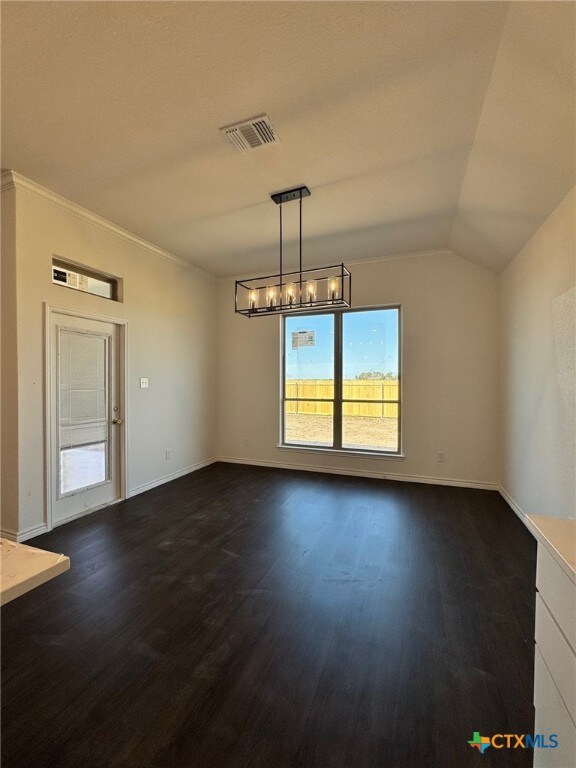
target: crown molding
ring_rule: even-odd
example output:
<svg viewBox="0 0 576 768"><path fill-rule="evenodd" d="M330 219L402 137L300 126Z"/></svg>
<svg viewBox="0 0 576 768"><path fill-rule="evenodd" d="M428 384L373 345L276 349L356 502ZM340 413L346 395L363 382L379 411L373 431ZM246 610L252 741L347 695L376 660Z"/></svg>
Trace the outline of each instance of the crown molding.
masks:
<svg viewBox="0 0 576 768"><path fill-rule="evenodd" d="M185 260L163 249L66 198L11 170L2 171L0 188L1 192L14 188L37 196L65 210L75 216L144 249L161 258L172 262L193 272L204 279L215 281L216 277Z"/></svg>
<svg viewBox="0 0 576 768"><path fill-rule="evenodd" d="M163 259L170 261L193 272L199 276L212 282L225 283L235 279L238 275L226 275L218 276L208 272L173 254L79 205L12 170L4 170L1 175L1 192L14 188L30 193L64 209L68 212L123 239L144 249ZM460 255L447 248L440 248L413 252L393 254L385 254L369 259L347 261L353 270L355 265L362 265L417 258ZM242 275L247 279L259 276L259 272L252 275Z"/></svg>
<svg viewBox="0 0 576 768"><path fill-rule="evenodd" d="M384 262L410 259L415 258L428 258L442 256L459 256L455 252L448 248L442 248L440 249L434 249L394 254L383 255L369 259L352 260L348 260L349 265L361 265Z"/></svg>

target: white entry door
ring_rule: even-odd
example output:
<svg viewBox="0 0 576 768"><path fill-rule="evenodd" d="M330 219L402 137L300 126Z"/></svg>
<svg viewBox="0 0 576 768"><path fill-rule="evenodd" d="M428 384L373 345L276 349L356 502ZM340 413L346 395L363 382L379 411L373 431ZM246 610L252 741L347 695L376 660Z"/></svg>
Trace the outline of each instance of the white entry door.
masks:
<svg viewBox="0 0 576 768"><path fill-rule="evenodd" d="M119 326L113 323L61 314L52 313L50 323L51 410L50 463L51 468L52 524L57 525L94 509L116 501L121 498L120 463L120 445L123 416L120 399L119 378Z"/></svg>

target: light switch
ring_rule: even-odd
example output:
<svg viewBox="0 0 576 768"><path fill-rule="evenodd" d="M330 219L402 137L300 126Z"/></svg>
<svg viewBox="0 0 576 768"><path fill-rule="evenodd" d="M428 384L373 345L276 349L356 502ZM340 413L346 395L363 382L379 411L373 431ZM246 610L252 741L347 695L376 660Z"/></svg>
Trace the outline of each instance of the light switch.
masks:
<svg viewBox="0 0 576 768"><path fill-rule="evenodd" d="M149 379L147 378L140 378L140 388L148 388L149 386Z"/></svg>

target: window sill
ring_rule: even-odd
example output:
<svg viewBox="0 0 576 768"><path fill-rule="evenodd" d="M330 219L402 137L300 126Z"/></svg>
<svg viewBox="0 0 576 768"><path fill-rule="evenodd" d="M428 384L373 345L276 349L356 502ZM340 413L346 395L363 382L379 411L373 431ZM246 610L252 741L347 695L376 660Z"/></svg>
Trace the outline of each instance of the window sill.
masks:
<svg viewBox="0 0 576 768"><path fill-rule="evenodd" d="M317 453L332 455L356 456L360 457L386 459L399 460L405 459L404 453L385 453L381 452L343 449L336 449L318 446L305 446L285 444L278 444L277 447L280 450Z"/></svg>

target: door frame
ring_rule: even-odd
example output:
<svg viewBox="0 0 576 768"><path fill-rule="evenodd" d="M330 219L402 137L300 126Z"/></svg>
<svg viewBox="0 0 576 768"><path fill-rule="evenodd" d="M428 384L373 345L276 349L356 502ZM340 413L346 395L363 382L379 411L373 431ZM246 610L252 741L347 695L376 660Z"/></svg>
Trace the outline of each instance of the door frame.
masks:
<svg viewBox="0 0 576 768"><path fill-rule="evenodd" d="M51 327L52 316L56 314L68 316L72 318L104 322L115 325L118 330L118 375L119 403L124 421L124 427L119 437L119 482L120 496L117 500L80 512L62 523L84 516L104 507L110 506L127 498L129 485L128 480L129 428L129 392L128 384L129 376L128 352L129 344L129 321L125 319L83 311L78 309L54 305L44 302L44 436L45 514L45 521L48 531L53 529L52 489L53 445L53 431L54 427L52 415L53 377Z"/></svg>

